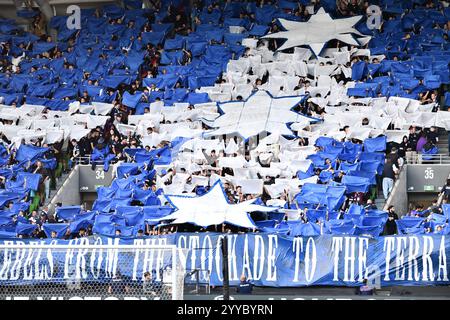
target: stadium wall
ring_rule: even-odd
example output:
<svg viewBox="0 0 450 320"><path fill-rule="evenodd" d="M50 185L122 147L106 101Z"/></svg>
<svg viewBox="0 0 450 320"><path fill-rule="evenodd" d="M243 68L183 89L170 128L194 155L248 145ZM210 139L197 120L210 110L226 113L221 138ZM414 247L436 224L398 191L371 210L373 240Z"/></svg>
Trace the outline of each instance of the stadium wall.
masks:
<svg viewBox="0 0 450 320"><path fill-rule="evenodd" d="M407 165L400 171L399 177L396 181L390 197L388 199L383 209L386 210L391 205L393 205L400 216L406 215L408 212L408 204L407 181L407 173L409 166Z"/></svg>
<svg viewBox="0 0 450 320"><path fill-rule="evenodd" d="M58 202L62 203L63 206L70 205L80 205L81 201L79 189L79 185L80 169L78 165L71 171L71 173L58 191L57 192L52 199L49 206L50 213L53 213Z"/></svg>

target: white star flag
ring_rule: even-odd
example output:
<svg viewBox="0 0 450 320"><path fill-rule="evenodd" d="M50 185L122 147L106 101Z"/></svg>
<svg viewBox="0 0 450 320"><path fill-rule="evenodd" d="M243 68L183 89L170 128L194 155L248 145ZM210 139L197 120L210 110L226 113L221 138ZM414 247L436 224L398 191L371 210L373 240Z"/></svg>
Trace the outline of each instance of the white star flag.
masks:
<svg viewBox="0 0 450 320"><path fill-rule="evenodd" d="M316 14L312 16L307 22L299 22L283 19L279 19L282 26L286 31L282 31L264 36L262 38L288 39L278 50L282 50L304 45L308 45L317 57L328 41L336 39L347 44L358 46L362 44L352 34L365 37L353 27L363 16L358 16L339 19L332 19L330 15L321 7Z"/></svg>
<svg viewBox="0 0 450 320"><path fill-rule="evenodd" d="M269 212L279 209L275 207L268 207L252 204L257 199L254 199L236 204L229 204L226 198L225 192L219 179L206 194L196 197L192 197L176 195L164 195L168 200L177 210L170 215L163 218L162 220L174 220L172 223L178 224L189 223L204 227L226 223L245 228L257 228L248 213L250 212L259 211Z"/></svg>
<svg viewBox="0 0 450 320"><path fill-rule="evenodd" d="M264 132L275 132L285 135L293 135L292 131L285 125L290 122L294 123L314 120L290 110L303 100L305 96L298 96L275 98L266 91L260 90L254 93L245 101L237 101L225 103L219 103L220 108L224 114L216 119L212 125L216 129L204 135L206 137L216 136L226 134L237 134L246 139Z"/></svg>

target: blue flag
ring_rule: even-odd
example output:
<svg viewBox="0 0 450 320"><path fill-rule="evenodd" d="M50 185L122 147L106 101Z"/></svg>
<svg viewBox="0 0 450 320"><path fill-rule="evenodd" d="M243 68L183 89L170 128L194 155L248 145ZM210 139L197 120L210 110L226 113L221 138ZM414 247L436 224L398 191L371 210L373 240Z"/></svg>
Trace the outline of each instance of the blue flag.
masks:
<svg viewBox="0 0 450 320"><path fill-rule="evenodd" d="M57 207L56 209L56 213L57 217L64 220L69 221L74 219L76 215L79 215L81 211L81 206L66 206L62 207Z"/></svg>
<svg viewBox="0 0 450 320"><path fill-rule="evenodd" d="M44 232L48 238L51 238L51 235L52 231L56 232L56 238L60 238L59 239L63 238L69 228L69 224L63 223L46 223L42 225L42 227Z"/></svg>
<svg viewBox="0 0 450 320"><path fill-rule="evenodd" d="M19 148L16 153L16 160L19 162L27 161L29 160L34 161L42 157L49 149L50 148L39 147L31 145L27 145L21 144Z"/></svg>
<svg viewBox="0 0 450 320"><path fill-rule="evenodd" d="M39 226L35 224L31 224L19 223L16 226L16 234L21 235L31 235L38 227Z"/></svg>
<svg viewBox="0 0 450 320"><path fill-rule="evenodd" d="M385 151L386 149L386 144L387 140L386 136L382 136L374 138L369 138L364 140L364 150L367 152L374 152Z"/></svg>
<svg viewBox="0 0 450 320"><path fill-rule="evenodd" d="M21 172L17 174L17 180L23 182L23 187L26 188L36 191L39 189L39 184L41 180L41 176L40 174L36 174L24 172Z"/></svg>
<svg viewBox="0 0 450 320"><path fill-rule="evenodd" d="M123 97L122 102L124 105L134 109L136 106L140 101L143 93L141 91L137 91L134 95L131 94L127 91L125 91Z"/></svg>
<svg viewBox="0 0 450 320"><path fill-rule="evenodd" d="M366 76L368 71L366 62L362 61L358 62L357 62L352 65L352 80L356 81L360 81L361 80Z"/></svg>

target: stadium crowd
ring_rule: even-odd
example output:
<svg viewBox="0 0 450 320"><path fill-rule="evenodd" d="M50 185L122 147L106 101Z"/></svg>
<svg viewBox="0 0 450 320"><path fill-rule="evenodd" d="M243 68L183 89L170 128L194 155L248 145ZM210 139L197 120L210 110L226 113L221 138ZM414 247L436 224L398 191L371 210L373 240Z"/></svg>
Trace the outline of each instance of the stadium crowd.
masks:
<svg viewBox="0 0 450 320"><path fill-rule="evenodd" d="M228 225L199 228L166 224L155 220L172 211L163 194L180 193L206 194L215 181L222 180L225 193L231 204L257 198L257 204L280 206L285 211L254 218L258 227L254 232L284 232L292 236L311 234L298 226L292 227L288 221L297 220L311 228L313 235L336 232L349 233L358 226L362 235L370 235L424 232L447 233L446 205L449 187L443 187L444 207L435 202L428 208L414 207L405 219L400 219L392 206L385 213L373 203L380 188L386 201L404 162L414 162L419 152L425 162L438 152L438 129L433 125L411 125L407 118L401 125L386 123L386 130L409 128L399 139L387 139L383 131L373 136L357 133L350 125L339 123L336 138L312 136L315 126L336 113L330 109L337 107L345 114L353 106L368 107L368 99L396 95L415 101L414 110L436 114L446 108L440 102L449 81L435 78L439 63L432 74L410 76L407 80L401 74L407 66L396 62L410 63L412 53L418 49L410 39L423 39L426 30L413 24L402 31L402 48L390 45L386 53L366 44L358 48L333 40L327 45L348 54L348 58L339 64L328 54L315 65L331 71L319 75L327 77L328 88L324 90L317 77L308 70L296 72L295 76L282 74L287 79L280 87L276 77L281 75L276 68L236 67L239 62L250 60L264 52L277 50L282 40L256 40L259 36L281 30L276 20L248 8L276 5L279 11L276 17L297 17L297 21L307 21L322 5L320 1L294 7L283 2L260 1L247 6L199 2L191 14L181 4L177 7L156 1L156 15L146 11L138 18L131 18L136 11L113 7L86 11L87 31L65 30L58 16L49 23L60 31L57 44L44 30L41 13L34 17L34 36L13 27L0 30L13 36L7 41L1 41L0 64L3 103L19 110L26 105L45 105L37 113L16 117L1 109L0 186L3 211L1 217L2 231L19 237L72 239L97 234L121 237L159 235L185 230L231 232L245 230ZM261 90L267 90L275 99L297 94L307 96L291 108L309 121L299 129L291 128L298 135L287 140L280 135L258 136L257 146L238 136L218 135L211 146L200 145L201 154L196 154L197 146L186 147L187 140L199 136L176 136L171 130L178 126L205 133L213 128L197 114L218 116L221 112L209 104L233 100L244 103ZM104 166L104 171L113 170L115 178L112 187L100 187L92 211L59 205L54 216L45 205L58 178L78 163ZM6 126L20 126L26 116L63 123L60 118L86 116L77 120L86 134L82 136L66 138L49 143L48 135L15 137L5 131ZM269 172L274 163L283 163L291 150L307 150L308 166L284 174ZM260 169L254 178L262 181L261 193L236 179L245 166L233 164L238 160L256 164ZM238 26L255 31L247 35L257 43L246 47L242 37L208 30L222 15L224 27ZM309 204L306 183L336 188L338 201L327 196ZM149 209L149 218L133 224L117 214L121 207ZM431 26L437 33L433 43L448 49L448 31L450 24L437 19ZM339 8L340 16L357 15L368 7L368 2L350 1ZM89 116L100 116L91 106L96 103L109 105L98 124L89 124ZM331 104L330 91L346 89L344 103ZM359 127L376 129L370 116L361 116ZM188 41L186 36L205 31L207 41ZM165 110L173 105L185 115L161 112L155 117L155 109ZM392 29L381 31L375 38L394 38ZM111 31L104 37L95 32L95 26ZM292 180L297 186L276 183L281 178ZM399 13L387 12L385 18L393 22ZM439 1L427 1L424 7L439 6ZM299 68L307 68L308 56ZM46 127L35 127L35 131L46 131ZM286 54L298 54L296 50L288 50ZM395 81L385 81L394 73ZM358 157L364 151L368 159ZM229 58L233 67L226 68ZM276 149L269 153L264 147ZM411 10L421 8L416 3ZM223 158L235 158L227 163ZM390 63L381 63L387 57ZM205 73L198 71L210 67Z"/></svg>

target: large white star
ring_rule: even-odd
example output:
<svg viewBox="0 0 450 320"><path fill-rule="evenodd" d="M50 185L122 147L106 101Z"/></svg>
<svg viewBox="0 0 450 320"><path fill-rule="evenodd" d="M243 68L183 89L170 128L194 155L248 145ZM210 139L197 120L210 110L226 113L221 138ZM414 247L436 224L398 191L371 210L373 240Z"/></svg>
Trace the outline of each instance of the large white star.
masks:
<svg viewBox="0 0 450 320"><path fill-rule="evenodd" d="M279 208L272 207L268 207L252 204L257 199L254 199L236 204L229 204L225 197L225 192L219 179L207 193L201 196L195 197L175 195L165 195L168 200L177 210L170 215L163 218L163 220L170 220L174 219L173 223L179 224L186 223L190 223L205 227L213 225L218 225L225 223L247 228L257 228L248 213L256 211L262 211L267 212L276 210Z"/></svg>
<svg viewBox="0 0 450 320"><path fill-rule="evenodd" d="M282 50L303 45L308 45L317 57L327 42L331 40L336 39L345 43L357 46L361 44L351 34L365 36L352 27L363 17L359 16L337 19L332 19L330 15L321 7L316 14L312 16L307 22L299 22L283 19L279 19L280 23L286 31L282 31L264 36L261 38L279 38L288 40L277 50Z"/></svg>
<svg viewBox="0 0 450 320"><path fill-rule="evenodd" d="M254 93L245 101L238 101L219 103L220 108L224 114L216 119L211 126L217 129L204 134L205 137L216 136L226 134L237 134L246 139L264 132L275 132L285 135L293 135L292 131L287 127L286 123L292 122L294 123L314 120L290 110L303 100L304 96L283 97L277 98L272 97L267 91L259 90Z"/></svg>

